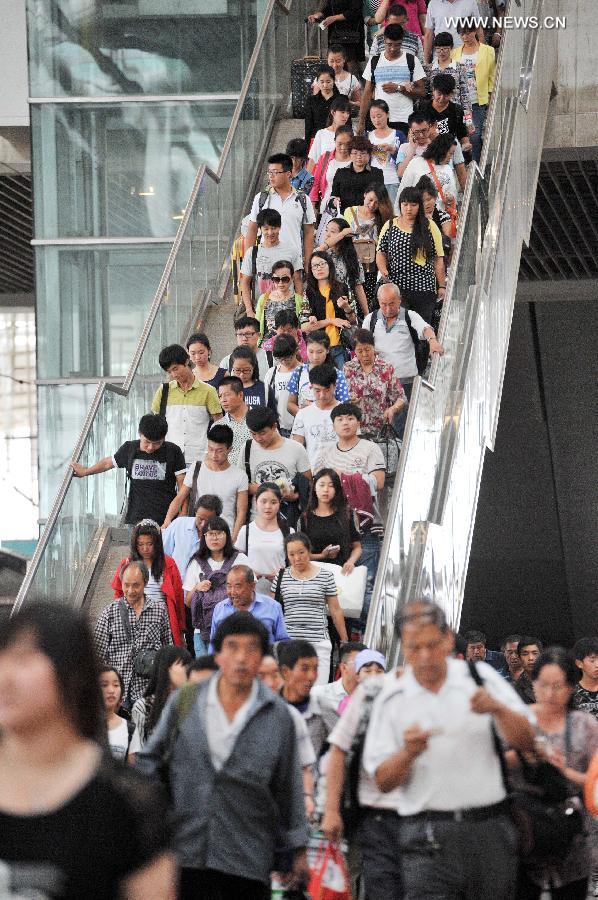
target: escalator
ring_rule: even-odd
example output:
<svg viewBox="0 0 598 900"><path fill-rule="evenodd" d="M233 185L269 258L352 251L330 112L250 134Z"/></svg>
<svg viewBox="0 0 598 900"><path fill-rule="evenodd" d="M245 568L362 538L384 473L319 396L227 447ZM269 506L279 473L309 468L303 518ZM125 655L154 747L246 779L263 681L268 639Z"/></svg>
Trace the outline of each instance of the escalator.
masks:
<svg viewBox="0 0 598 900"><path fill-rule="evenodd" d="M400 650L394 625L397 608L409 599L424 596L444 607L452 627L459 624L474 519L485 451L493 448L522 245L528 238L555 61L554 32L538 30L505 31L480 167L470 167L440 330L445 356L434 360L425 378L415 379L399 468L388 506L388 521L366 634L368 645L383 650L394 663ZM124 435L133 434L161 379L156 367L160 347L182 339L205 320L206 309L225 297L228 253L235 227L252 196L273 125L288 99L288 61L301 53L304 4L270 0L217 172L201 167L128 374L122 386L103 382L98 388L73 455L85 465L112 452ZM114 469L97 479L74 480L67 471L15 607L42 596L96 611L105 595L107 573L122 550L124 535L119 529L124 473ZM542 16L551 6L550 0L510 0L520 14Z"/></svg>

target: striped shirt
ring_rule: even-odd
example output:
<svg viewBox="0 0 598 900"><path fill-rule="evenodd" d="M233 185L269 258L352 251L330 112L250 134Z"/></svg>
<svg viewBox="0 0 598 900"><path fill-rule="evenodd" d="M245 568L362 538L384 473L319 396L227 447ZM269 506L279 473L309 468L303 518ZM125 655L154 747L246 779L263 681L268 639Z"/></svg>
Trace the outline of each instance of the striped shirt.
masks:
<svg viewBox="0 0 598 900"><path fill-rule="evenodd" d="M337 595L337 588L332 572L319 567L316 575L307 579L298 579L292 576L289 566L275 581L272 588L275 592L278 581L282 576L280 595L283 604L285 624L288 632L293 639L302 639L316 642L330 640L327 625L327 600Z"/></svg>
<svg viewBox="0 0 598 900"><path fill-rule="evenodd" d="M118 600L112 602L103 609L98 619L94 634L94 641L99 658L108 665L112 665L120 672L125 684L125 697L130 694L131 704L142 696L150 679L133 674L134 659L143 650L159 650L162 646L173 644L166 605L147 597L138 618L131 606L125 601L132 638L130 641L124 626Z"/></svg>

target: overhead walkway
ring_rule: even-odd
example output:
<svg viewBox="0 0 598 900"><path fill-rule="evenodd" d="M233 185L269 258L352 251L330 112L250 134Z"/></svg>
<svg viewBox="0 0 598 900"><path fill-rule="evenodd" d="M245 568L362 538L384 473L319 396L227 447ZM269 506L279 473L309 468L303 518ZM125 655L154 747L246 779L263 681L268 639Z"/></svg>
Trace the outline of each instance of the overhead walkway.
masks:
<svg viewBox="0 0 598 900"><path fill-rule="evenodd" d="M392 496L388 500L389 516L365 640L396 658L400 650L394 626L397 608L412 596L429 596L446 608L451 625L458 626L484 452L493 447L522 244L528 240L554 65L553 31L506 31L480 168L471 166L463 204L455 260L449 280L440 336L447 352L433 363L425 380L415 380L400 464ZM146 412L161 376L157 368L158 352L165 344L183 340L195 326L207 324L211 338L231 327L225 300L230 242L256 188L275 120L283 118L289 90L289 61L302 52L304 4L270 1L217 172L201 167L128 373L122 385L103 383L99 386L73 453L85 465L108 454L136 429L140 416ZM96 612L110 597L105 582L126 547L119 527L124 484L123 472L113 470L99 478L75 480L67 470L15 608L40 596ZM510 0L517 14L542 16L552 12L552 0Z"/></svg>

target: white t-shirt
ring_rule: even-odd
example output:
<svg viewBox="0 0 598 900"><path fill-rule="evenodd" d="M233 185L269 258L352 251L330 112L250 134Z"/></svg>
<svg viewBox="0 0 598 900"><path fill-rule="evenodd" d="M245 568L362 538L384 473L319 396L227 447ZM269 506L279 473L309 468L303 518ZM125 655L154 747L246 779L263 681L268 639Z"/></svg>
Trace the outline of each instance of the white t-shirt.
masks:
<svg viewBox="0 0 598 900"><path fill-rule="evenodd" d="M433 183L436 184L427 161L421 157L416 156L408 164L401 180L401 190L407 187L415 186L423 174L430 177ZM438 165L433 163L435 172L446 198L449 196L458 197L458 190L454 169L451 165L447 164ZM441 210L445 211L445 205L439 194L436 203L437 207Z"/></svg>
<svg viewBox="0 0 598 900"><path fill-rule="evenodd" d="M309 460L305 448L293 440L283 439L284 443L279 447L274 449L270 448L264 449L253 441L251 447L249 460L252 482L257 483L284 481L287 485L291 485L296 474L310 470ZM237 465L244 470L245 466L244 452L242 452Z"/></svg>
<svg viewBox="0 0 598 900"><path fill-rule="evenodd" d="M463 154L460 143L457 141L453 155L450 161L450 166L458 165L464 162ZM406 159L406 152L409 145L406 143L400 146L397 156L397 166ZM415 157L421 157L428 145L423 146L416 145L415 152Z"/></svg>
<svg viewBox="0 0 598 900"><path fill-rule="evenodd" d="M279 242L275 247L267 247L262 244L258 244L256 258L256 289L255 294L256 298L267 291L271 291L273 286L271 279L272 265L282 260L291 262L295 271L303 269L303 261L302 254L298 252L296 247L290 244L283 244ZM245 252L241 267L241 273L247 276L252 276L253 247L251 247Z"/></svg>
<svg viewBox="0 0 598 900"><path fill-rule="evenodd" d="M331 410L322 410L314 403L299 410L295 418L292 430L292 435L297 435L303 438L312 471L315 471L314 466L321 450L326 446L337 441L337 436L334 430L331 418Z"/></svg>
<svg viewBox="0 0 598 900"><path fill-rule="evenodd" d="M279 365L275 365L269 369L265 377L264 382L267 392L273 381L273 389L278 411L280 428L288 430L292 429L294 418L287 408L287 404L289 395L288 388L288 382L295 369L285 372L281 371Z"/></svg>
<svg viewBox="0 0 598 900"><path fill-rule="evenodd" d="M386 466L384 457L379 445L371 441L362 438L349 450L340 450L336 444L327 444L321 451L318 458L317 470L324 468L332 468L347 474L359 473L363 475L368 475L380 470L385 470Z"/></svg>
<svg viewBox="0 0 598 900"><path fill-rule="evenodd" d="M475 70L478 59L478 52L477 50L472 54L468 54L462 53L460 61L465 67L470 102L473 104L478 104L478 94L475 74Z"/></svg>
<svg viewBox="0 0 598 900"><path fill-rule="evenodd" d="M320 212L324 212L326 205L330 199L334 177L335 173L340 169L346 168L351 164L351 160L344 161L340 161L335 158L330 159L330 160L326 170L325 189L320 206Z"/></svg>
<svg viewBox="0 0 598 900"><path fill-rule="evenodd" d="M456 24L458 20L471 17L480 18L480 12L476 0L452 0L448 2L444 0L430 0L426 15L425 28L432 28L434 35L448 31L453 37L455 47L462 46L462 40L457 31Z"/></svg>
<svg viewBox="0 0 598 900"><path fill-rule="evenodd" d="M380 168L383 172L385 184L398 184L399 180L397 173L396 153L400 145L400 142L395 130L392 130L386 138L377 138L373 131L368 133L368 137L374 148L372 155L371 162L372 167ZM386 145L393 144L396 150L394 155L386 151L376 150L377 145Z"/></svg>
<svg viewBox="0 0 598 900"><path fill-rule="evenodd" d="M253 521L249 526L248 557L249 561L247 564L256 572L262 574L276 573L285 564L284 541L283 533L278 529L274 531L264 531ZM246 530L247 526L243 526L240 531L234 547L244 553L246 545Z"/></svg>
<svg viewBox="0 0 598 900"><path fill-rule="evenodd" d="M189 563L183 584L184 591L192 591L195 585L201 581L202 564L197 560L194 559ZM249 565L248 557L241 551L234 560L234 565ZM209 563L209 568L212 572L217 571L222 568L224 560L217 561L210 558Z"/></svg>
<svg viewBox="0 0 598 900"><path fill-rule="evenodd" d="M207 494L217 495L221 500L223 505L222 515L232 530L235 520L237 496L240 491L248 491L248 481L246 473L235 466L231 466L223 471L216 471L209 469L204 461L200 468L197 480L197 497ZM192 485L195 463L189 467L183 484L191 489Z"/></svg>
<svg viewBox="0 0 598 900"><path fill-rule="evenodd" d="M397 318L388 332L383 315L378 311L374 332L375 348L385 361L393 365L397 375L400 379L414 378L417 374L417 368L414 345L405 318L405 309L401 307ZM416 331L419 338L423 340L423 332L425 328L429 327L425 320L414 311L409 311L410 324ZM369 329L372 313L364 318L363 327Z"/></svg>
<svg viewBox="0 0 598 900"><path fill-rule="evenodd" d="M126 719L122 719L122 722L116 728L108 729L108 739L111 752L114 758L120 761L125 761L127 754L127 747L129 743L128 730ZM128 754L135 754L141 750L141 746L137 730L135 727L128 750Z"/></svg>
<svg viewBox="0 0 598 900"><path fill-rule="evenodd" d="M308 158L316 163L324 153L334 151L335 147L335 133L327 128L324 128L317 131L309 151Z"/></svg>
<svg viewBox="0 0 598 900"><path fill-rule="evenodd" d="M149 580L145 590L145 595L158 602L164 602L166 598L165 593L161 590L161 586L154 577L150 568L149 573Z"/></svg>
<svg viewBox="0 0 598 900"><path fill-rule="evenodd" d="M282 224L279 237L281 243L294 245L298 253L303 254L303 225L315 224L315 213L310 199L304 194L306 210L304 216L302 203L299 198L298 192L294 190L283 200L276 191L270 190L269 195L261 209L271 208L276 210L281 214ZM250 215L250 221L256 223L259 210L259 193L254 198Z"/></svg>
<svg viewBox="0 0 598 900"><path fill-rule="evenodd" d="M382 89L382 85L389 82L400 84L411 81L406 53L402 53L400 57L395 60L388 60L385 51L380 57L374 72L375 84L374 98L385 100L389 107L389 122L406 122L413 111L413 101L410 96L400 91L393 93L387 93ZM413 82L426 78L425 72L419 60L415 57L414 61ZM365 81L371 81L371 58L367 63L363 76Z"/></svg>

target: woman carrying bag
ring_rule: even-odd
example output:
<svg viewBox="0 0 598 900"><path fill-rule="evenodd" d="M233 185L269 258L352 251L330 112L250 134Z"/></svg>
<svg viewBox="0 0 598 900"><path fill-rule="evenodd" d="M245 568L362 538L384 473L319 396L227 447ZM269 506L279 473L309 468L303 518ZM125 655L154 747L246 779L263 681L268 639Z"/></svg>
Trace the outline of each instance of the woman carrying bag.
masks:
<svg viewBox="0 0 598 900"><path fill-rule="evenodd" d="M312 547L308 536L303 533L289 534L285 541L285 549L289 565L277 574L272 586L272 596L282 604L287 631L293 639L304 639L313 644L318 656L318 675L316 684L325 684L329 681L332 644L328 630L327 615L330 615L342 642L348 640L344 617L338 600L336 583L331 572L311 562Z"/></svg>
<svg viewBox="0 0 598 900"><path fill-rule="evenodd" d="M351 234L351 229L348 222L343 217L337 217L329 220L324 233L324 240L317 250L328 252L334 263L337 280L347 285L358 310L358 315L361 321L369 312L364 286L365 282L365 274L362 264L357 255Z"/></svg>
<svg viewBox="0 0 598 900"><path fill-rule="evenodd" d="M300 520L301 528L308 536L312 546L311 559L316 562L330 562L341 566L344 575L350 575L361 555L360 535L354 513L349 508L342 487L339 475L333 469L325 468L316 473L313 479L308 505Z"/></svg>

